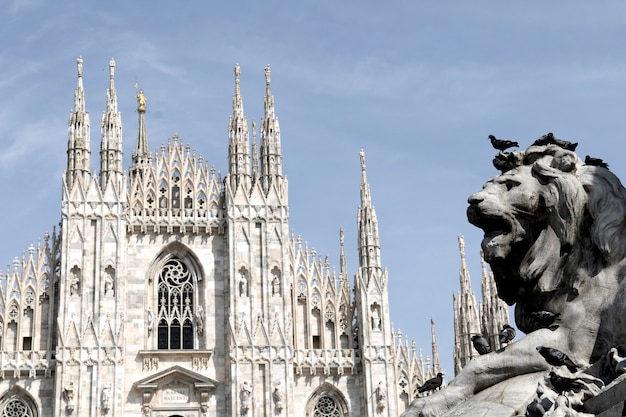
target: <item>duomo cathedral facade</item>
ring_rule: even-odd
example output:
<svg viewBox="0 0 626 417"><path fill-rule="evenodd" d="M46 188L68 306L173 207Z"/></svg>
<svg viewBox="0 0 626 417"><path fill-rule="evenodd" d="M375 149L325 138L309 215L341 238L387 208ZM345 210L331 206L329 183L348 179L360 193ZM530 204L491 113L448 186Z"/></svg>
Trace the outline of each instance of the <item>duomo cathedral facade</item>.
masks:
<svg viewBox="0 0 626 417"><path fill-rule="evenodd" d="M270 68L265 67L266 85L263 116L258 127L244 116L239 69L236 65L232 114L228 121L228 164L223 177L175 134L153 154L148 149L146 99L141 90L138 95L138 125L131 165L123 168L122 127L115 87L115 61L110 60L107 104L100 123L99 153L91 153L90 122L83 85L83 60L79 58L73 109L70 114L66 169L60 180L62 191L60 224L2 272L0 294L0 417L14 416L259 417L382 417L399 415L417 395L417 387L440 371L434 333L432 359L425 362L414 346L393 331L389 311L387 271L381 266L378 224L366 175L365 156L361 151L360 206L358 212L358 270L350 278L346 267L343 231L340 235L340 266L334 268L291 231L289 221L288 186L283 171L280 130L270 87Z"/></svg>

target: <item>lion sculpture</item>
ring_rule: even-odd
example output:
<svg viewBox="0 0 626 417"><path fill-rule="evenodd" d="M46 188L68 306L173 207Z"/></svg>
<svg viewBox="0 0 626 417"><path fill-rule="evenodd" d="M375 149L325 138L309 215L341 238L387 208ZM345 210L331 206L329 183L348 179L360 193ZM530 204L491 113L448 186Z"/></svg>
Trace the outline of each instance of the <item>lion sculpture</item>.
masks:
<svg viewBox="0 0 626 417"><path fill-rule="evenodd" d="M583 370L612 348L626 343L626 286L623 281L626 271L626 191L618 179L606 167L587 165L573 152L555 145L533 146L524 151L516 151L507 159L517 161L500 175L490 179L481 190L468 198L467 220L484 231L482 251L493 272L499 295L508 305L515 305L515 320L518 328L526 333L524 337L496 352L473 358L446 388L430 396L414 400L404 413L404 417L441 416L458 404L487 388L521 375L547 372L552 368L537 351L537 346L549 346L565 353ZM538 318L538 312L550 312L557 320L547 324ZM450 410L450 415L462 415Z"/></svg>

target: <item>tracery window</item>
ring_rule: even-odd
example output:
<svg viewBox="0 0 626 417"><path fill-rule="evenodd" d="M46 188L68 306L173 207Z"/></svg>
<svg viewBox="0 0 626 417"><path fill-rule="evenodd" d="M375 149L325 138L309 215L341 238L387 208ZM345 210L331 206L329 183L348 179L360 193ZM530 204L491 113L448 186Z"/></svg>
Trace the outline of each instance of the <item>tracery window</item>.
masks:
<svg viewBox="0 0 626 417"><path fill-rule="evenodd" d="M340 408L335 400L329 396L323 394L318 400L314 408L313 417L342 417L342 413Z"/></svg>
<svg viewBox="0 0 626 417"><path fill-rule="evenodd" d="M194 286L193 277L186 264L177 258L172 258L164 265L159 274L158 283L158 349L193 349L194 345L193 317L194 313Z"/></svg>
<svg viewBox="0 0 626 417"><path fill-rule="evenodd" d="M25 401L18 397L14 397L2 405L2 410L0 413L0 417L33 417L36 415L33 411Z"/></svg>

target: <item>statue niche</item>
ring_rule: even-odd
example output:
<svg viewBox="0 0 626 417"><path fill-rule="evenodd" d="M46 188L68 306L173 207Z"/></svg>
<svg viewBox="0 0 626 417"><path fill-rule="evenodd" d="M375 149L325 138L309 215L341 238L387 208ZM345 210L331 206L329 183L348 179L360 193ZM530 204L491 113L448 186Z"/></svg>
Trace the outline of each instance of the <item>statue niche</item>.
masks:
<svg viewBox="0 0 626 417"><path fill-rule="evenodd" d="M239 271L238 288L239 286L239 296L242 297L248 297L249 295L249 291L248 272L246 268L242 267Z"/></svg>
<svg viewBox="0 0 626 417"><path fill-rule="evenodd" d="M109 265L104 272L104 295L106 296L113 297L115 294L115 269Z"/></svg>
<svg viewBox="0 0 626 417"><path fill-rule="evenodd" d="M70 271L70 283L69 281L70 296L77 295L79 294L81 282L81 270L78 266L74 266Z"/></svg>

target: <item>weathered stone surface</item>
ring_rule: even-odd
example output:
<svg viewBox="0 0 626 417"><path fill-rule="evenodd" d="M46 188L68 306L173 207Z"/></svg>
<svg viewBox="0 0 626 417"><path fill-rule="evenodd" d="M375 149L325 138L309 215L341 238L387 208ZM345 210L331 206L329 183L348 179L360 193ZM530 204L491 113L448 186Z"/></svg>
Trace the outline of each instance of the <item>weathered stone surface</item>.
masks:
<svg viewBox="0 0 626 417"><path fill-rule="evenodd" d="M485 232L482 247L484 257L492 269L500 297L510 305L515 305L515 324L528 335L502 349L472 359L445 389L431 396L415 400L403 416L414 417L472 415L509 415L524 414L525 407L534 397L518 394L537 390L537 384L523 378L510 385L511 380L521 375L538 373L545 375L554 368L537 352L538 345L554 348L570 357L581 371L597 361L612 348L626 343L626 287L623 280L626 268L626 191L618 179L605 165L588 159L584 162L563 141L553 138L548 141L537 141L525 151L499 152L497 160L505 160L507 164L495 164L502 174L488 180L482 190L469 197L468 220ZM577 379L564 395L559 396L547 381L547 386L555 402L553 415L578 415L583 403L600 392L603 382L589 375L573 374L564 367L557 367L556 374ZM555 315L551 324L538 319L545 313ZM609 397L598 404L598 410L604 410ZM519 401L510 406L509 397Z"/></svg>
<svg viewBox="0 0 626 417"><path fill-rule="evenodd" d="M616 379L610 384L598 395L585 402L584 409L587 413L590 413L605 417L614 416L622 416L624 409L624 403L626 400L626 373Z"/></svg>
<svg viewBox="0 0 626 417"><path fill-rule="evenodd" d="M480 392L468 400L463 402L443 415L446 417L459 417L464 416L483 417L508 417L523 414L527 404L530 402L535 395L535 390L539 381L544 379L544 373L535 373L512 378Z"/></svg>

